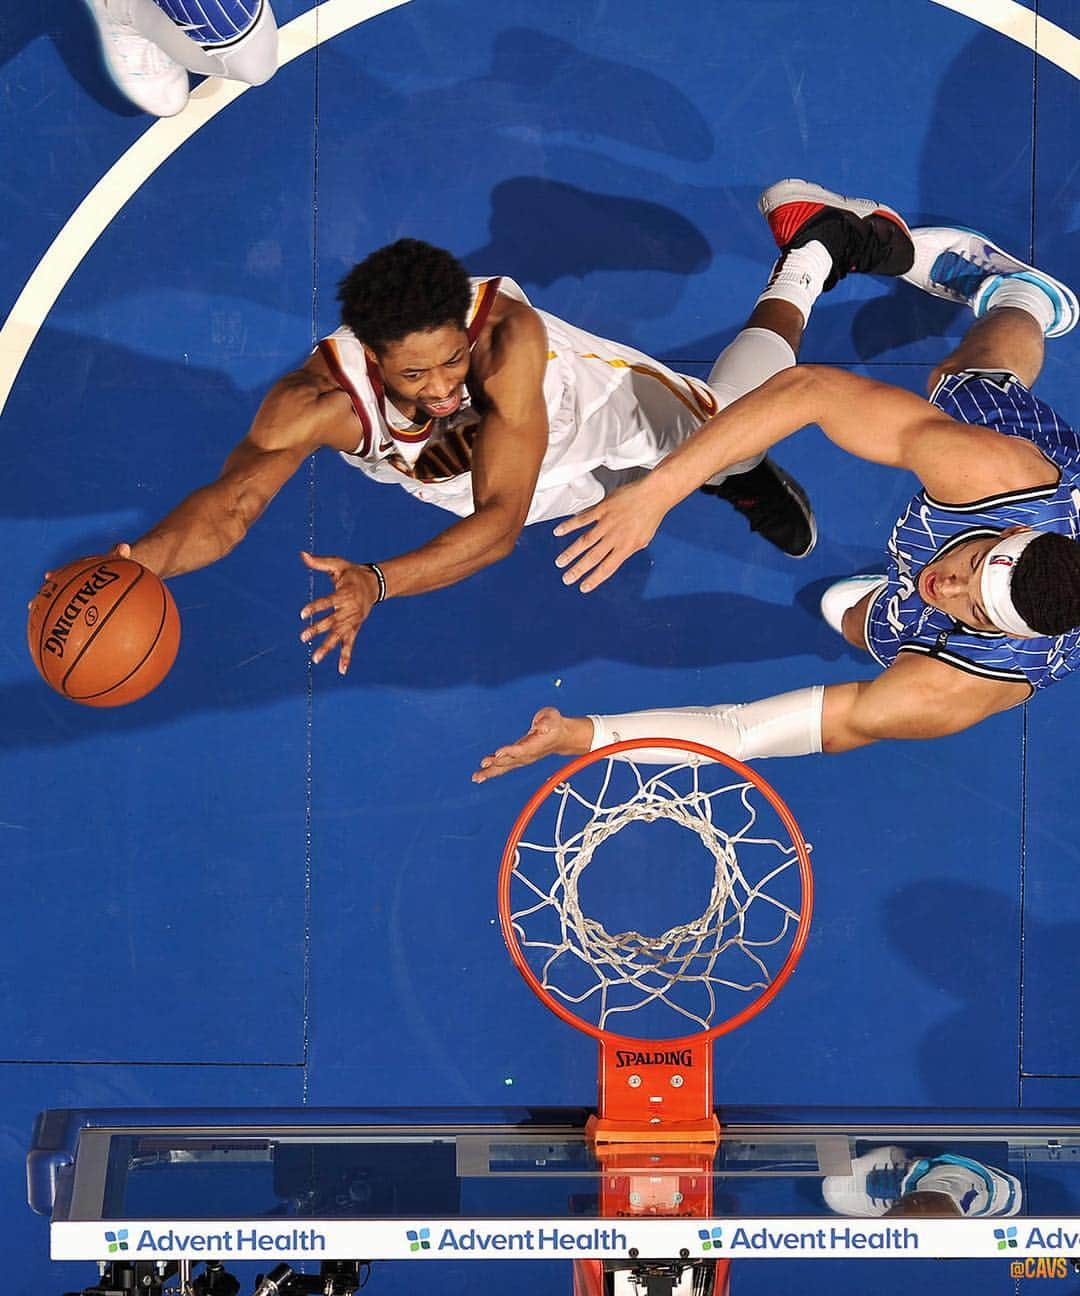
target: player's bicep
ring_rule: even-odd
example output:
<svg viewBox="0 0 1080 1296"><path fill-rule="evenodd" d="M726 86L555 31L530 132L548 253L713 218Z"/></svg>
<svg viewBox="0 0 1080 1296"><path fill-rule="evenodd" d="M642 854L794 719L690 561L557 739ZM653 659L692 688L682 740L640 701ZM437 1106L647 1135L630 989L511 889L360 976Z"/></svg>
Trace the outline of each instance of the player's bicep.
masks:
<svg viewBox="0 0 1080 1296"><path fill-rule="evenodd" d="M892 666L870 681L827 689L823 714L823 748L827 751L842 751L884 739L928 739L960 732L992 715L1026 701L1031 691L1027 683L984 679L920 654L902 653Z"/></svg>
<svg viewBox="0 0 1080 1296"><path fill-rule="evenodd" d="M911 471L935 499L951 503L963 503L1013 489L1024 489L1056 480L1056 470L1028 441L982 425L959 422L913 392L841 371L808 367L815 390L816 420L832 441L862 458Z"/></svg>
<svg viewBox="0 0 1080 1296"><path fill-rule="evenodd" d="M813 417L829 438L849 452L867 460L916 472L922 447L928 434L936 430L954 429L962 431L965 426L956 423L919 396L900 388L841 370L804 365L801 369L811 384Z"/></svg>

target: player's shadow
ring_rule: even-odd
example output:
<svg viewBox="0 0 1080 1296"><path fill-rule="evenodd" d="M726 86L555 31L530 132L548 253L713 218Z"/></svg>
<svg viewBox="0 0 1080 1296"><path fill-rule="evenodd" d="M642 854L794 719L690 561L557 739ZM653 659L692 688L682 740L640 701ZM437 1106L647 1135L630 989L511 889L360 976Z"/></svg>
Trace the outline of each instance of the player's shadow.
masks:
<svg viewBox="0 0 1080 1296"><path fill-rule="evenodd" d="M697 274L708 265L712 252L703 234L692 223L669 206L641 199L590 192L553 180L524 176L502 182L491 191L491 242L466 256L465 265L476 275L492 274L494 267L512 267L512 276L544 287L565 275L582 278L591 273L629 268L683 275ZM536 228L544 229L544 239L535 238Z"/></svg>
<svg viewBox="0 0 1080 1296"><path fill-rule="evenodd" d="M66 70L79 84L89 96L117 114L125 116L144 116L141 112L117 91L106 72L101 57L95 25L86 6L69 0L35 0L34 3L5 4L0 24L0 68L4 67L28 45L44 36L50 39Z"/></svg>
<svg viewBox="0 0 1080 1296"><path fill-rule="evenodd" d="M898 889L885 903L883 928L890 947L937 993L947 995L955 1005L929 1029L918 1048L917 1067L929 1101L957 1105L957 1095L979 1093L968 1105L990 1105L984 1091L971 1088L989 1048L994 1051L995 1069L1000 1068L1002 1044L1009 1059L1017 1057L1016 1024L1021 1007L1015 969L1019 966L1021 945L1036 952L1040 969L1054 968L1054 981L1068 988L1080 980L1080 924L1043 922L1025 914L1023 924L1014 899L972 883L930 878ZM1075 1039L1075 1000L1070 994L1031 1000L1031 977L1025 995L1028 1042L1037 1028L1041 1037ZM997 1104L1005 1106L1013 1101L1011 1093Z"/></svg>
<svg viewBox="0 0 1080 1296"><path fill-rule="evenodd" d="M58 329L43 330L5 409L8 426L32 429L32 434L7 437L0 453L0 518L85 518L129 511L141 531L179 501L183 493L214 478L229 451L243 436L259 404L261 393L242 391L223 371L137 353L123 345ZM64 558L62 553L41 553L39 567ZM304 360L303 342L299 337L294 364ZM65 384L56 384L52 376L59 371L68 375Z"/></svg>
<svg viewBox="0 0 1080 1296"><path fill-rule="evenodd" d="M1053 246L1053 259L1046 269L1073 284L1080 275L1080 226L1065 229L1057 180L1045 179L1031 195L1025 178L1014 184L1004 183L1002 159L1008 157L1014 173L1025 177L1031 168L1032 124L1030 110L1018 94L998 114L972 117L972 69L977 69L980 84L1026 89L1033 73L1037 83L1049 82L1061 74L1042 58L993 32L978 28L945 70L927 120L919 166L921 205L903 213L912 226L959 225L979 229L1023 260L1039 260L1039 247L1032 242L1037 233L1040 247ZM852 337L861 360L935 336L954 344L972 320L966 308L898 285L895 291L862 304L852 320ZM1054 133L1053 108L1048 108L1034 124L1037 135ZM950 165L948 159L963 158L962 165Z"/></svg>

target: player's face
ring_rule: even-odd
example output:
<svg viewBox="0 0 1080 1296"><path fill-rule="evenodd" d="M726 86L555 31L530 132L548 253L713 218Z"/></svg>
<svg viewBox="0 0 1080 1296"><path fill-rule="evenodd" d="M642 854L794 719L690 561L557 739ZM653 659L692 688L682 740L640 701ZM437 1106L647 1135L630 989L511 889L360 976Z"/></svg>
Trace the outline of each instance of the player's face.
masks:
<svg viewBox="0 0 1080 1296"><path fill-rule="evenodd" d="M470 363L470 352L467 333L457 325L448 324L430 331L411 333L400 341L388 344L376 357L387 390L399 405L416 407L417 412L430 417L448 417L459 408Z"/></svg>
<svg viewBox="0 0 1080 1296"><path fill-rule="evenodd" d="M989 553L1003 536L1024 528L1013 528L997 535L973 540L956 546L941 557L934 559L923 568L918 578L917 587L922 600L973 629L986 632L1001 632L986 613L981 588L983 565Z"/></svg>

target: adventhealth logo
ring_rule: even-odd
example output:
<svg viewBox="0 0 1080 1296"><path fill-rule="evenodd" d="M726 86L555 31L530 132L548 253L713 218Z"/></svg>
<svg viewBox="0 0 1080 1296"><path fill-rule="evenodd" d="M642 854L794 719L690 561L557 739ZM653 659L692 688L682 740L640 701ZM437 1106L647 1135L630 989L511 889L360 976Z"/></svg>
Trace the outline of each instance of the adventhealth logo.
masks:
<svg viewBox="0 0 1080 1296"><path fill-rule="evenodd" d="M431 1246L430 1237L430 1229L426 1227L418 1229L409 1229L406 1233L410 1251L415 1252L423 1250L430 1250Z"/></svg>
<svg viewBox="0 0 1080 1296"><path fill-rule="evenodd" d="M110 1255L119 1251L126 1251L129 1249L128 1242L128 1229L120 1229L118 1230L106 1230L104 1235Z"/></svg>
<svg viewBox="0 0 1080 1296"><path fill-rule="evenodd" d="M714 1227L710 1229L699 1229L698 1234L701 1244L702 1250L707 1252L711 1250L720 1248L723 1244L722 1227Z"/></svg>
<svg viewBox="0 0 1080 1296"><path fill-rule="evenodd" d="M996 1248L999 1252L1009 1248L1015 1248L1018 1246L1017 1237L1017 1226L1011 1226L1007 1228L994 1227L994 1236L997 1241Z"/></svg>

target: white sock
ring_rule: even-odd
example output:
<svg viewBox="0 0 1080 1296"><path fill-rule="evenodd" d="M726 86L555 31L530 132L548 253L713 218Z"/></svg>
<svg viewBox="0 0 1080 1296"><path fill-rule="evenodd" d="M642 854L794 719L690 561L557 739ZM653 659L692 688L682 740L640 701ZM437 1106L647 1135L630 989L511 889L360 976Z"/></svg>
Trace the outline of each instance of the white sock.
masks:
<svg viewBox="0 0 1080 1296"><path fill-rule="evenodd" d="M777 333L757 326L742 330L716 360L708 379L709 386L716 395L720 410L758 387L778 372L796 364L796 357L789 343ZM747 472L763 460L764 454L732 465L709 479L710 484L717 485L729 476Z"/></svg>
<svg viewBox="0 0 1080 1296"><path fill-rule="evenodd" d="M784 300L794 305L803 315L804 323L808 320L813 305L822 291L824 283L833 268L832 256L820 241L812 240L802 247L784 253L775 264L766 288L758 298L758 302L769 300Z"/></svg>
<svg viewBox="0 0 1080 1296"><path fill-rule="evenodd" d="M1048 294L1035 283L1017 276L1007 276L985 299L985 311L1005 307L1024 310L1036 319L1044 333L1053 325L1056 315L1055 307Z"/></svg>

